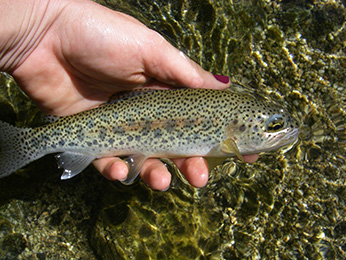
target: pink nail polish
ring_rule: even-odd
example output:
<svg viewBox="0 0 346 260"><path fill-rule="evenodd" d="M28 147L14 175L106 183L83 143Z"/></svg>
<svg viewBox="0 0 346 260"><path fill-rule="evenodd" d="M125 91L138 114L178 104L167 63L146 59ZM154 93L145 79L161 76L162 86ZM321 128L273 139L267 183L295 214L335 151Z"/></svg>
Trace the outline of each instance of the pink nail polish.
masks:
<svg viewBox="0 0 346 260"><path fill-rule="evenodd" d="M220 75L214 75L215 78L219 81L226 84L229 83L229 77L228 76Z"/></svg>

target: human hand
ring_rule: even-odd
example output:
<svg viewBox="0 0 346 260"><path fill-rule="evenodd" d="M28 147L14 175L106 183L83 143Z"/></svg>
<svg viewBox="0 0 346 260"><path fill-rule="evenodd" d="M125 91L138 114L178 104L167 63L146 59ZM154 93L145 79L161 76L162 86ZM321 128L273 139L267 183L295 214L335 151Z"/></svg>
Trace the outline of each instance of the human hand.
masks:
<svg viewBox="0 0 346 260"><path fill-rule="evenodd" d="M16 6L13 12L9 11L5 17L0 18L1 23L13 20L10 37L0 40L1 70L11 73L24 91L48 114L64 116L92 108L107 101L111 95L119 91L142 87L151 87L184 86L194 88L207 88L222 89L230 86L225 77L218 77L219 81L210 73L205 71L181 52L173 47L157 33L149 29L133 18L121 13L113 11L90 1L84 0L29 1L19 0L14 3L8 0L0 4L9 7ZM158 159L148 159L143 166L140 177L153 189L164 190L169 187L171 177L165 166ZM193 186L202 187L208 182L208 169L206 161L201 158L183 158L174 160L178 167ZM110 180L126 179L128 168L125 162L115 157L94 160L94 167ZM250 162L258 158L244 156L245 160ZM1 35L8 35L8 31L4 30Z"/></svg>

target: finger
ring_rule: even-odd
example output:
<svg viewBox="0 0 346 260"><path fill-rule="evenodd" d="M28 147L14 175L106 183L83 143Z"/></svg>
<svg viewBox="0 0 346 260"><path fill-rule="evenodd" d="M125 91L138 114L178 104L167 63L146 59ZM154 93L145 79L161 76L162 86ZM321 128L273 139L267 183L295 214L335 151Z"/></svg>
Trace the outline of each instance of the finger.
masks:
<svg viewBox="0 0 346 260"><path fill-rule="evenodd" d="M168 170L164 165L162 162L157 159L149 159L147 160L146 160L142 168L140 175L144 182L151 188L155 190L158 190L163 191L168 189L170 185L171 179L171 175Z"/></svg>
<svg viewBox="0 0 346 260"><path fill-rule="evenodd" d="M200 157L193 157L191 158L185 158L173 159L173 161L180 170L190 184L195 187L199 188L203 187L207 184L209 175L209 171L207 162L204 158Z"/></svg>
<svg viewBox="0 0 346 260"><path fill-rule="evenodd" d="M243 155L243 158L244 162L249 163L254 163L259 157L259 155L257 154L251 154L249 155Z"/></svg>
<svg viewBox="0 0 346 260"><path fill-rule="evenodd" d="M110 180L114 181L115 180L125 180L127 176L128 172L128 167L126 163L122 160L120 158L114 157L104 157L106 158L102 158L94 160L93 163L94 167L105 177Z"/></svg>
<svg viewBox="0 0 346 260"><path fill-rule="evenodd" d="M143 61L145 73L146 74L158 80L171 85L185 86L195 88L200 88L223 89L229 86L229 81L224 78L220 81L211 74L211 73L204 70L196 63L190 59L182 52L175 48L156 32L152 31L151 36L152 42L150 46L145 45L145 50L142 50L143 56Z"/></svg>

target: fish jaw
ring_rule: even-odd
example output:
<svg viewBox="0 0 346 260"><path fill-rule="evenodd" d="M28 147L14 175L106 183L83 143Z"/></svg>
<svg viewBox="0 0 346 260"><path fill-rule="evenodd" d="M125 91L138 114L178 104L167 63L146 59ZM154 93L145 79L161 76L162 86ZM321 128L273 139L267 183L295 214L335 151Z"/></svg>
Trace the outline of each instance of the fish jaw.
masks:
<svg viewBox="0 0 346 260"><path fill-rule="evenodd" d="M238 144L239 146L240 153L243 155L247 154L251 154L265 152L273 150L276 150L280 148L294 143L298 140L299 130L298 128L294 128L290 129L285 129L281 131L274 134L272 133L263 133L262 138L262 140L266 140L261 143L256 143L254 142L253 146L241 144L242 143Z"/></svg>

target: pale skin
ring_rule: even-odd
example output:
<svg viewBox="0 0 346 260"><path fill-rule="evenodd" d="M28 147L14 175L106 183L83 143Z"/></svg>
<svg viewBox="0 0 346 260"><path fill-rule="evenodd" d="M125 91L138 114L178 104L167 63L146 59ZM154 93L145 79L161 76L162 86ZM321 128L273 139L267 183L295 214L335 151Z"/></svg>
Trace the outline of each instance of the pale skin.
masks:
<svg viewBox="0 0 346 260"><path fill-rule="evenodd" d="M170 87L183 86L193 88L225 89L229 86L226 76L218 80L210 73L204 70L171 45L162 37L133 18L122 13L113 11L88 0L35 0L0 0L0 10L7 10L0 17L0 69L11 74L22 88L45 113L54 115L65 116L95 107L107 101L111 95L119 91L145 87ZM208 180L208 167L204 158L192 157L173 160L192 186L199 187L205 186ZM157 159L148 159L143 165L140 176L153 190L165 190L170 186L171 175L163 164ZM94 160L93 164L98 171L110 180L124 180L128 172L128 165L116 156ZM243 160L250 163L257 160L258 155L246 155Z"/></svg>

